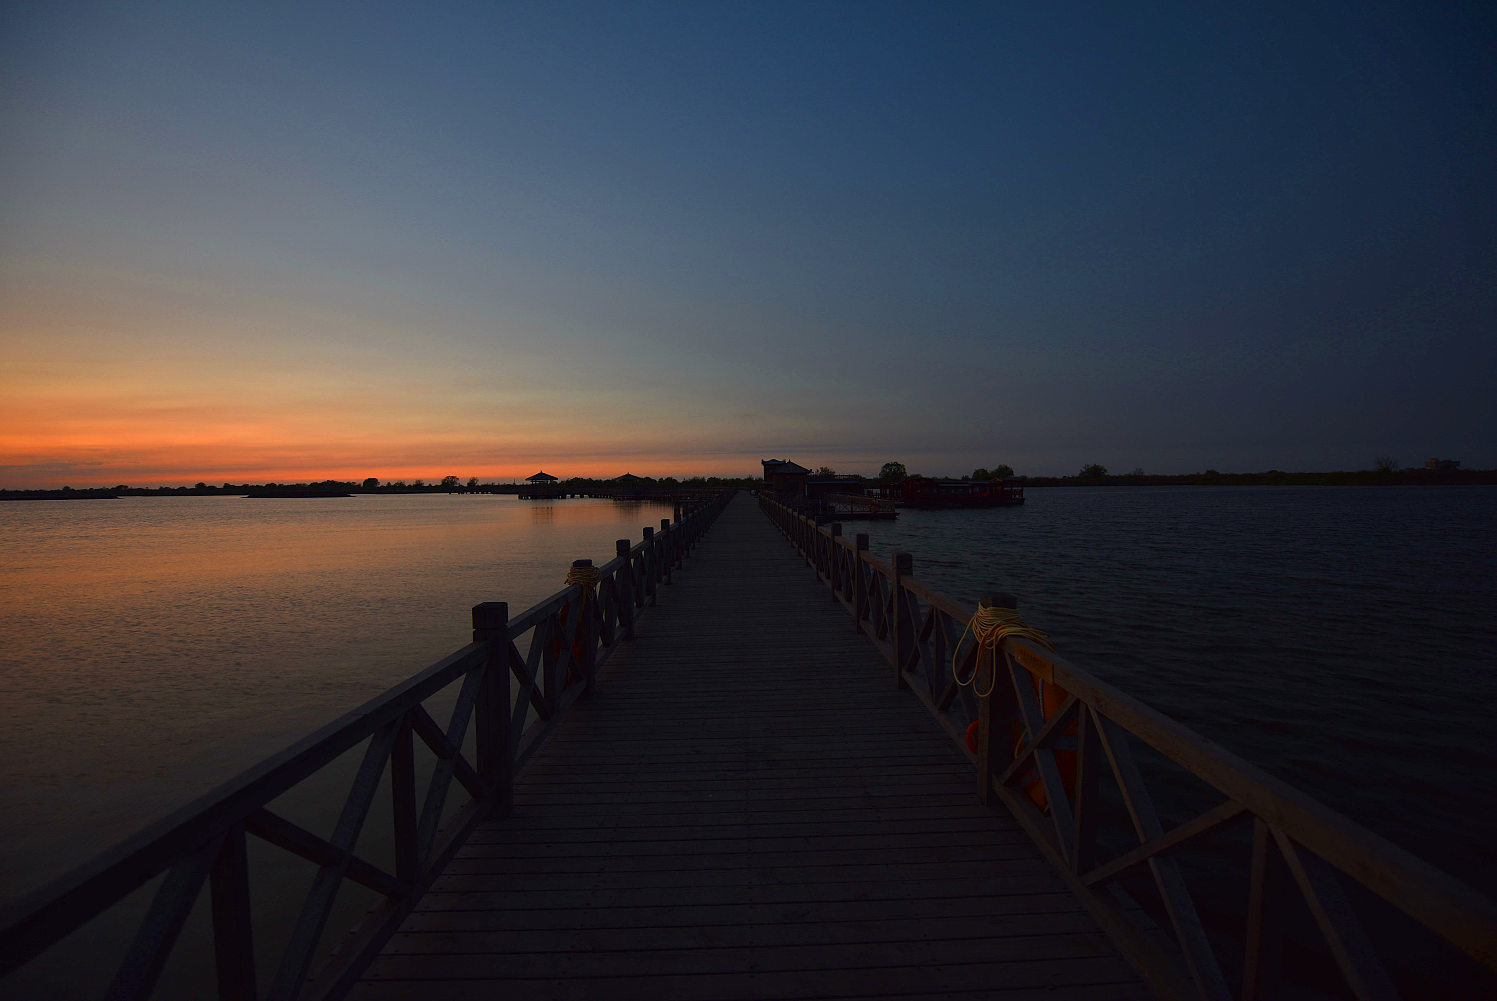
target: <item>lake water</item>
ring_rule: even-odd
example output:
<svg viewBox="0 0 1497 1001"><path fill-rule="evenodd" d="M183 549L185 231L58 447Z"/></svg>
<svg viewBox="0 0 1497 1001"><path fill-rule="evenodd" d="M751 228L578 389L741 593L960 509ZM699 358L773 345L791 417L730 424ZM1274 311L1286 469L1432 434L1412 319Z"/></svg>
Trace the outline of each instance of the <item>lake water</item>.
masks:
<svg viewBox="0 0 1497 1001"><path fill-rule="evenodd" d="M559 589L572 558L611 559L615 542L671 515L671 508L590 500L523 502L506 497L427 494L303 500L189 497L2 504L0 508L0 876L7 899L42 882L467 642L472 604L506 599L516 611ZM1497 829L1489 808L1497 798L1497 670L1497 488L1035 488L1021 509L902 513L897 522L847 525L870 534L875 554L911 551L917 576L960 599L996 588L1018 594L1021 610L1067 657L1490 894L1497 890Z"/></svg>
<svg viewBox="0 0 1497 1001"><path fill-rule="evenodd" d="M112 500L0 503L0 885L5 899L29 890L469 642L472 605L485 600L507 600L515 613L561 588L572 559L612 560L617 538L642 539L642 529L672 515L671 506L594 500L519 501L510 496L410 494L321 499L248 499L236 497L129 497Z"/></svg>

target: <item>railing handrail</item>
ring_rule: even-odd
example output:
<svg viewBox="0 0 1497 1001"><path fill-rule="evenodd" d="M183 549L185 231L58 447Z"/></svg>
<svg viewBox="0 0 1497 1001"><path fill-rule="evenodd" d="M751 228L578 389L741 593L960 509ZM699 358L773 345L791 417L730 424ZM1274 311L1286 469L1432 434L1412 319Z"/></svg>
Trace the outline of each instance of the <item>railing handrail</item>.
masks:
<svg viewBox="0 0 1497 1001"><path fill-rule="evenodd" d="M1154 749L1257 816L1266 818L1294 839L1473 956L1497 968L1497 903L1454 877L1220 745L1049 651L1012 637L1004 641L1009 650L1025 649L1030 656L1051 663L1056 684L1096 708Z"/></svg>
<svg viewBox="0 0 1497 1001"><path fill-rule="evenodd" d="M962 627L978 609L947 597L912 575L872 557L864 535L853 541L761 493L760 506L808 560L897 671L900 685L912 687L987 781L982 798L1002 800L1085 900L1090 887L1145 861L1152 864L1185 841L1248 815L1254 818L1256 838L1273 837L1304 893L1325 896L1311 906L1324 930L1349 916L1328 913L1344 903L1295 849L1300 846L1359 883L1481 963L1497 971L1497 904L1475 889L1051 651L1014 637L1003 640L1004 662L1016 680L1020 672L1049 680L1071 698L1054 716L1039 716L1043 732L1036 734L1025 720L1026 747L1016 755L1002 750L1006 737L979 739L992 758L986 771L946 715L955 695L954 684L922 691L911 668L925 656L917 649L938 628L931 616L943 614ZM1172 829L1140 838L1140 847L1102 865L1082 864L1054 817L1047 817L1006 786L1026 762L1033 763L1050 795L1065 797L1037 764L1054 738L1071 720L1085 721L1110 756L1132 754L1108 743L1105 727L1115 724L1228 798L1228 802ZM1359 997L1381 997L1380 968L1363 954L1371 948L1351 914L1352 928L1331 949ZM954 668L978 670L979 650L943 634L938 641ZM1199 997L1222 997L1219 977L1191 969ZM883 578L889 591L876 610L873 605L874 578ZM922 599L932 610L922 619L907 597ZM1155 983L1169 993L1183 985L1185 978L1172 978L1169 984ZM1113 765L1126 801L1133 794ZM1195 945L1181 942L1188 964ZM1151 802L1141 805L1156 828ZM917 637L899 635L899 629L920 631ZM1114 913L1108 930L1121 932ZM985 705L979 723L988 725ZM1001 670L995 659L987 669Z"/></svg>
<svg viewBox="0 0 1497 1001"><path fill-rule="evenodd" d="M237 836L242 878L245 829L305 857L321 859L324 871L336 870L333 885L346 876L382 888L387 898L378 923L363 935L364 954L384 939L472 826L496 808L508 810L508 787L570 705L589 691L597 669L632 631L638 608L654 603L656 592L737 490L727 490L652 531L600 567L597 603L585 598L582 584L567 585L510 620L502 604L503 633L481 638L481 605L474 608L475 640L390 689L249 768L47 884L0 907L0 977L4 977L83 924L163 872L176 873L207 851L214 854L214 921L218 923L218 870ZM364 741L384 734L389 744L378 758L375 782L401 753L408 779L412 731L437 752L439 769L427 791L432 826L423 872L405 871L423 862L412 849L394 878L356 858L353 843L342 849L266 812L266 805ZM146 998L207 872L204 862L188 897L172 902L179 920L157 921L165 930L147 928L172 885L168 877L109 995ZM442 733L421 702L466 676L454 732ZM348 986L348 969L317 987L305 989L304 975L295 971L272 991L273 997L336 996ZM486 673L508 697L511 674L524 681L518 705L484 709L478 679ZM475 797L440 831L434 829L447 788L455 776ZM253 963L231 956L252 987L225 987L225 956L219 956L221 997L253 996ZM460 747L470 717L478 722L478 769L466 763ZM575 664L583 676L573 684L561 679L573 663L573 643L585 643L588 664ZM564 640L552 632L562 611L576 608ZM532 631L531 656L522 658L514 643ZM142 969L131 969L132 957L142 950L149 954ZM510 733L510 716L521 723L523 732ZM533 703L539 716L524 729ZM420 843L414 830L405 832L412 845ZM596 616L583 627L589 606ZM371 742L366 766L377 750ZM416 800L411 778L408 799Z"/></svg>
<svg viewBox="0 0 1497 1001"><path fill-rule="evenodd" d="M53 881L5 906L0 913L0 943L6 943L5 960L24 934L47 934L49 944L81 923L73 913L60 934L51 923L54 914L85 905L97 914L149 879L325 766L417 703L449 685L486 654L487 643L470 643L419 673L242 772ZM7 961L0 974L13 968Z"/></svg>

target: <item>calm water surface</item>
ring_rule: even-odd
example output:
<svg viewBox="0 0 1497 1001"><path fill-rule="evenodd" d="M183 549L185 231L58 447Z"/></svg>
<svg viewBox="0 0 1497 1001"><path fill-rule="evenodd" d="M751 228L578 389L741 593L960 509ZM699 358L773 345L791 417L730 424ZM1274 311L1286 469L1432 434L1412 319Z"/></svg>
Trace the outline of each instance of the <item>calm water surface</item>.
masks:
<svg viewBox="0 0 1497 1001"><path fill-rule="evenodd" d="M560 588L572 558L612 559L617 538L641 539L642 529L672 515L671 506L591 500L517 501L514 497L416 494L325 499L161 498L0 503L0 886L6 899L37 885L470 641L470 606L483 600L506 600L516 613Z"/></svg>
<svg viewBox="0 0 1497 1001"><path fill-rule="evenodd" d="M1048 631L1061 654L1448 871L1497 894L1497 622L1497 488L1110 487L1032 489L1024 507L978 511L902 511L896 523L848 523L846 532L868 531L875 554L910 551L917 577L970 602L989 588L1015 593L1028 622Z"/></svg>

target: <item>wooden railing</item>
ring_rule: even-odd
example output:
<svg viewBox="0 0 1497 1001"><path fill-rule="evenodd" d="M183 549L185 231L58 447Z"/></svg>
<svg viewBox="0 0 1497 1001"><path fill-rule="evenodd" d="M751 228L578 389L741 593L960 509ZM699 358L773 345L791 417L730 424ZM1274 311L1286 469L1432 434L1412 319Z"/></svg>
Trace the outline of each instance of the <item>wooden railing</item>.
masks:
<svg viewBox="0 0 1497 1001"><path fill-rule="evenodd" d="M911 555L897 552L891 566L870 555L866 534L847 540L837 524L821 525L764 496L759 506L791 541L894 669L893 683L913 691L976 767L978 793L986 802L1007 807L1118 946L1163 997L1254 1000L1276 996L1287 914L1296 890L1354 997L1366 1000L1398 997L1383 950L1374 945L1347 896L1342 877L1349 877L1491 970L1497 970L1497 903L1037 644L1006 638L999 657L962 638L976 609L948 598L914 578ZM1238 956L1219 955L1221 934L1208 932L1175 854L1235 825L1242 825L1247 891L1236 910L1246 918ZM1220 803L1166 829L1130 745L1130 734L1215 792ZM1122 885L1131 880L1152 890L1154 907L1145 908ZM1103 851L1103 825L1110 815L1127 827L1110 833L1114 852ZM1100 788L1104 773L1122 809L1106 810ZM1010 595L990 595L983 603L1015 607ZM965 731L977 723L977 751L969 749Z"/></svg>
<svg viewBox="0 0 1497 1001"><path fill-rule="evenodd" d="M728 492L696 506L673 524L668 520L636 546L620 539L616 558L602 567L595 599L582 584L571 584L513 619L505 602L486 602L473 608L473 642L51 884L8 907L0 915L0 979L14 971L149 880L166 873L105 996L112 1000L148 999L206 881L208 886L219 999L249 1001L263 996L257 984L246 840L252 836L319 866L265 996L276 1001L335 998L344 994L481 819L508 815L514 778L572 704L592 692L598 670L622 640L632 637L638 611L657 601L657 594L731 497ZM268 804L361 743L367 745L330 839L324 839L268 809ZM346 878L378 892L379 901L346 940L314 971L314 960L338 890ZM394 872L385 871L353 853L386 768L393 799ZM422 704L434 694L461 683L449 724L443 728ZM413 739L418 737L436 756L435 772L418 798ZM454 778L470 797L445 823L441 821ZM474 761L461 753L470 725L476 732ZM516 643L528 632L531 638L525 655Z"/></svg>

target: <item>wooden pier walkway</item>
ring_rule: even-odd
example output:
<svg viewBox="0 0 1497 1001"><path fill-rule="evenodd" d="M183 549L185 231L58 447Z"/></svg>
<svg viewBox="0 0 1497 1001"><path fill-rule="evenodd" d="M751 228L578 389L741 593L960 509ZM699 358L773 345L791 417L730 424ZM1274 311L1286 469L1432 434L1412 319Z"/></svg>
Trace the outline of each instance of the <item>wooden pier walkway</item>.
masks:
<svg viewBox="0 0 1497 1001"><path fill-rule="evenodd" d="M514 812L506 819L481 824L351 991L351 998L694 998L916 997L1099 999L1148 997L1149 993L1016 823L978 802L972 767L911 692L894 689L887 664L747 494L740 494L722 514L654 609L599 673L596 694L575 706L516 780Z"/></svg>

